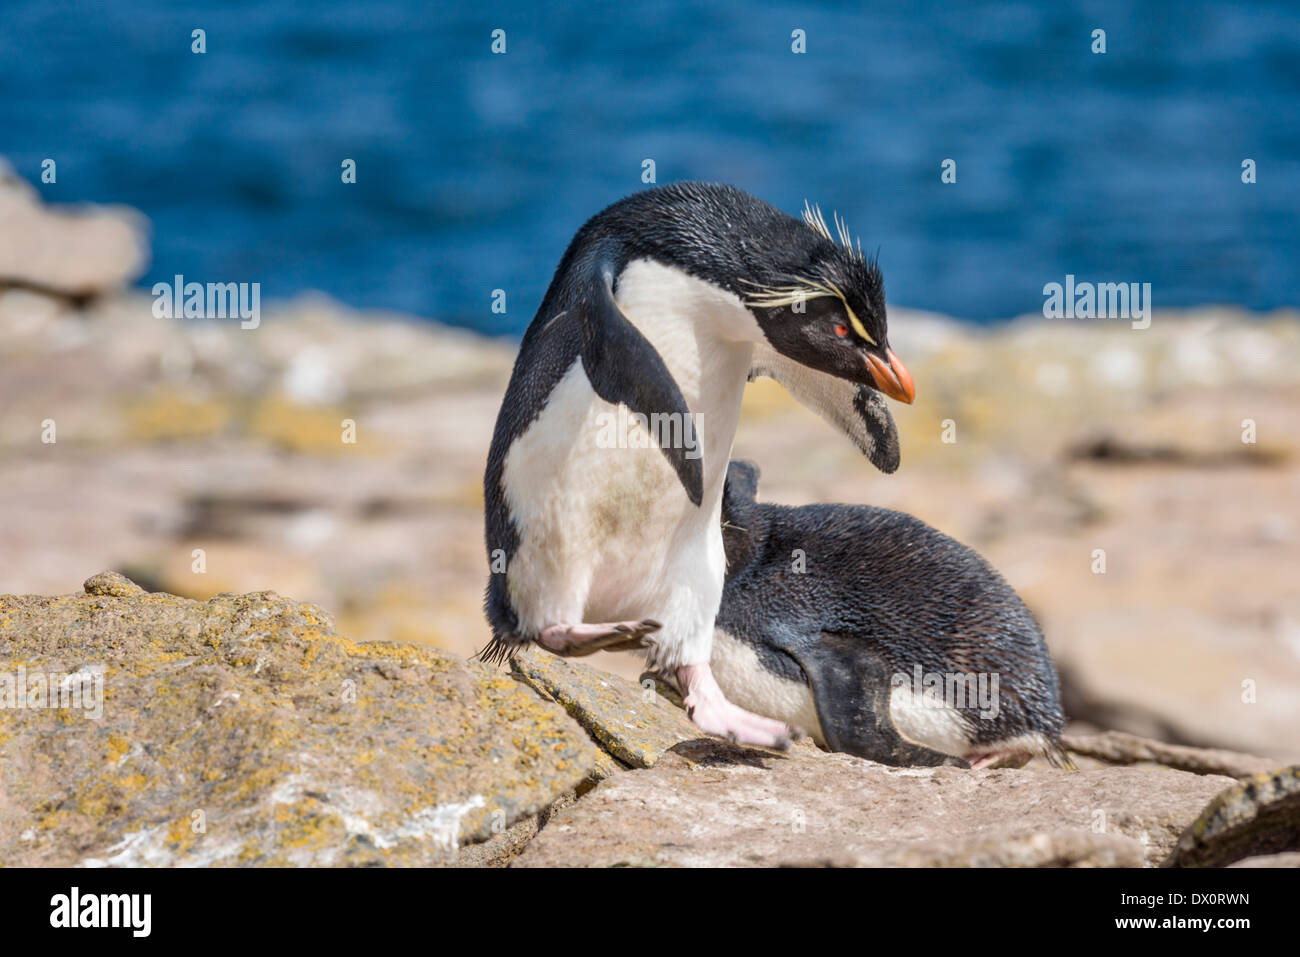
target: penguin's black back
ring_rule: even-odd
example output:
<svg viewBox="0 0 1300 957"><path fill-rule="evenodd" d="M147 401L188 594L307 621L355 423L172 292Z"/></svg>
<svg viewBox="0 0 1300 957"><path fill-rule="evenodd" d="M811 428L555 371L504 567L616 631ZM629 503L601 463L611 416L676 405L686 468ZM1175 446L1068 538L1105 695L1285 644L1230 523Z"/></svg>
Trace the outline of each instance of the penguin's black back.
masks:
<svg viewBox="0 0 1300 957"><path fill-rule="evenodd" d="M764 276L814 262L833 252L835 245L808 228L803 222L758 198L732 186L684 181L631 194L592 217L576 234L556 275L558 281L571 257L578 257L583 249L608 241L618 247L615 275L630 261L644 257L668 264L743 297L753 292L738 281L742 277Z"/></svg>
<svg viewBox="0 0 1300 957"><path fill-rule="evenodd" d="M1037 621L1001 575L974 551L905 513L870 506L812 505L798 508L755 503L750 490L734 490L736 475L734 462L723 512L729 571L716 626L753 646L764 666L788 679L808 681L798 663L769 640L775 628L783 634L851 636L880 656L895 673L911 676L917 664L926 673L998 673L1001 714L978 729L981 740L995 740L1033 730L1059 736L1062 725L1057 679ZM805 572L792 570L798 550L802 550Z"/></svg>

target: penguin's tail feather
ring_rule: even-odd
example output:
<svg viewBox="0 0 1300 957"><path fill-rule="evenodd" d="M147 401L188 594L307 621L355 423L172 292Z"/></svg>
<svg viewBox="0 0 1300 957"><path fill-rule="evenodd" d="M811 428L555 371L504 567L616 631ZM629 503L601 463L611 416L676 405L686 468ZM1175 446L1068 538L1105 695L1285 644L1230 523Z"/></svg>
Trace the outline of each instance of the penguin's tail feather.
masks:
<svg viewBox="0 0 1300 957"><path fill-rule="evenodd" d="M525 643L517 635L508 635L494 634L488 645L475 654L474 658L484 663L496 666L502 665L515 656Z"/></svg>
<svg viewBox="0 0 1300 957"><path fill-rule="evenodd" d="M1077 772L1078 768L1073 761L1068 751L1057 738L1049 741L1043 756L1053 767Z"/></svg>

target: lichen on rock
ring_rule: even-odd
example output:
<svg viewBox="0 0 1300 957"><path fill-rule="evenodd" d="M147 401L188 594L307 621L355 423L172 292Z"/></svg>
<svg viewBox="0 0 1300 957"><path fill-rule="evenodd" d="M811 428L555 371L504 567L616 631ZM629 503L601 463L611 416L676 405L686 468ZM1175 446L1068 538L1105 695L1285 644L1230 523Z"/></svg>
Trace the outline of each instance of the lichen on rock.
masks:
<svg viewBox="0 0 1300 957"><path fill-rule="evenodd" d="M119 574L105 573L87 580L83 596L0 596L0 674L25 687L0 712L0 786L7 805L0 817L0 859L11 865L278 865L455 864L461 844L486 840L535 815L578 787L599 763L599 752L563 710L489 668L429 648L387 643L357 643L337 634L323 610L269 593L221 594L205 602L146 592ZM99 718L61 704L56 691L78 676L99 677ZM25 694L42 681L48 694Z"/></svg>
<svg viewBox="0 0 1300 957"><path fill-rule="evenodd" d="M565 660L529 647L512 659L511 669L518 678L540 693L562 705L614 759L636 768L651 768L666 750L681 742L702 737L703 733L685 715L662 697L653 686L634 684L626 679Z"/></svg>
<svg viewBox="0 0 1300 957"><path fill-rule="evenodd" d="M1291 766L1252 776L1217 794L1183 833L1173 851L1163 862L1163 867L1212 867L1225 866L1246 858L1277 855L1300 850L1300 766Z"/></svg>

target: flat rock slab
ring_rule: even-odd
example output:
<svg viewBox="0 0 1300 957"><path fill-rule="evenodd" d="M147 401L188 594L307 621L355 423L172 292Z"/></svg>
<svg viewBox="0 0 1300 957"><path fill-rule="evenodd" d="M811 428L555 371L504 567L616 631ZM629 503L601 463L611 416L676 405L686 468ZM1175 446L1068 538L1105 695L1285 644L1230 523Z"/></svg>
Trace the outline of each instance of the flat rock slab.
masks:
<svg viewBox="0 0 1300 957"><path fill-rule="evenodd" d="M1300 852L1286 852L1280 854L1249 857L1232 863L1228 866L1234 868L1300 868Z"/></svg>
<svg viewBox="0 0 1300 957"><path fill-rule="evenodd" d="M831 867L935 867L958 868L987 867L1143 867L1145 862L1145 848L1139 840L1121 835L1067 830L1026 832L1012 828L973 836L920 842L886 849L842 855L813 863Z"/></svg>
<svg viewBox="0 0 1300 957"><path fill-rule="evenodd" d="M1170 867L1221 867L1249 857L1273 855L1300 850L1300 766L1291 766L1249 778L1218 794L1181 836L1176 847L1162 865Z"/></svg>
<svg viewBox="0 0 1300 957"><path fill-rule="evenodd" d="M534 648L527 648L512 660L512 671L521 680L545 696L560 703L614 758L635 768L651 768L668 749L685 741L701 739L704 735L683 712L661 696L652 683L641 685Z"/></svg>
<svg viewBox="0 0 1300 957"><path fill-rule="evenodd" d="M707 739L675 746L654 768L616 775L553 817L512 866L770 866L774 865L939 866L1075 864L1102 866L1149 864L1161 860L1209 799L1233 780L1171 770L1118 767L1084 771L1022 769L892 768L843 754L827 754L802 746L782 756Z"/></svg>
<svg viewBox="0 0 1300 957"><path fill-rule="evenodd" d="M325 612L269 593L220 595L204 603L143 591L120 575L104 574L87 581L85 596L0 597L0 699L14 695L0 710L0 859L9 865L420 865L456 863L459 845L485 840L542 811L583 782L601 754L562 709L487 668L426 647L385 643L358 644L338 635Z"/></svg>
<svg viewBox="0 0 1300 957"><path fill-rule="evenodd" d="M1063 735L1062 744L1073 753L1113 764L1125 764L1152 763L1181 770L1242 778L1273 770L1280 763L1273 759L1219 749L1211 749L1174 745L1117 731L1103 733Z"/></svg>

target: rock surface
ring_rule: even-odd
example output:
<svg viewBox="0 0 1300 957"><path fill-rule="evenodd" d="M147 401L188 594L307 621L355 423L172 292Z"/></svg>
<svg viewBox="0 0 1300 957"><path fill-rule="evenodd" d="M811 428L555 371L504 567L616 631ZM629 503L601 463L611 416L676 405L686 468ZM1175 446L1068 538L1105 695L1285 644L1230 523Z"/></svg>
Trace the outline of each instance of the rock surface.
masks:
<svg viewBox="0 0 1300 957"><path fill-rule="evenodd" d="M385 865L534 866L1135 867L1161 862L1285 866L1297 844L1298 768L1242 780L1157 767L1037 768L974 771L953 768L897 769L818 749L806 740L782 754L705 738L652 682L645 686L533 649L517 657L512 675L420 646L354 642L339 635L321 609L264 592L196 601L144 590L118 573L89 578L81 596L0 596L0 858L10 865L151 866ZM1076 743L1113 758L1187 756L1182 749L1106 735ZM1216 764L1239 767L1248 756L1215 753Z"/></svg>
<svg viewBox="0 0 1300 957"><path fill-rule="evenodd" d="M1215 774L1241 778L1269 771L1277 766L1277 760L1218 749L1207 749L1173 745L1125 733L1112 731L1100 734L1068 734L1063 736L1062 745L1074 754L1096 759L1109 764L1131 765L1148 763L1195 773Z"/></svg>
<svg viewBox="0 0 1300 957"><path fill-rule="evenodd" d="M660 694L654 685L637 685L623 678L574 663L534 648L529 648L512 659L511 669L519 678L544 696L558 702L615 758L627 765L638 768L651 768L668 749L682 742L705 737L680 708L675 707Z"/></svg>
<svg viewBox="0 0 1300 957"><path fill-rule="evenodd" d="M1230 778L1159 769L1115 768L1077 771L1014 769L975 771L952 768L897 769L841 754L825 754L804 743L783 757L706 739L677 745L652 769L616 775L552 819L514 862L514 866L747 866L850 864L858 866L932 866L1086 864L1097 866L1152 864L1162 858L1211 797L1233 782Z"/></svg>
<svg viewBox="0 0 1300 957"><path fill-rule="evenodd" d="M456 863L457 845L499 836L576 790L598 762L598 751L559 707L540 699L509 677L427 647L356 643L337 634L321 609L266 593L216 596L205 603L145 592L118 574L89 579L84 596L0 598L0 695L18 693L0 712L0 858L10 865L327 865ZM33 684L45 677L54 688L80 688L82 699L63 698L58 709ZM95 718L96 682L103 692Z"/></svg>
<svg viewBox="0 0 1300 957"><path fill-rule="evenodd" d="M1300 852L1288 852L1280 854L1257 856L1242 859L1227 866L1235 868L1300 868Z"/></svg>
<svg viewBox="0 0 1300 957"><path fill-rule="evenodd" d="M114 290L138 277L148 261L147 225L142 216L126 207L45 207L34 189L0 161L0 287L11 285L34 288L74 297L86 297Z"/></svg>
<svg viewBox="0 0 1300 957"><path fill-rule="evenodd" d="M1145 848L1140 840L1117 834L1100 834L1075 831L1037 831L1030 833L1010 829L1002 831L994 830L976 836L915 842L882 850L841 855L817 862L831 867L942 867L946 868L1043 867L1133 868L1145 865Z"/></svg>
<svg viewBox="0 0 1300 957"><path fill-rule="evenodd" d="M1256 775L1217 795L1181 836L1175 848L1162 865L1168 867L1211 867L1224 866L1245 858L1300 851L1300 765Z"/></svg>

